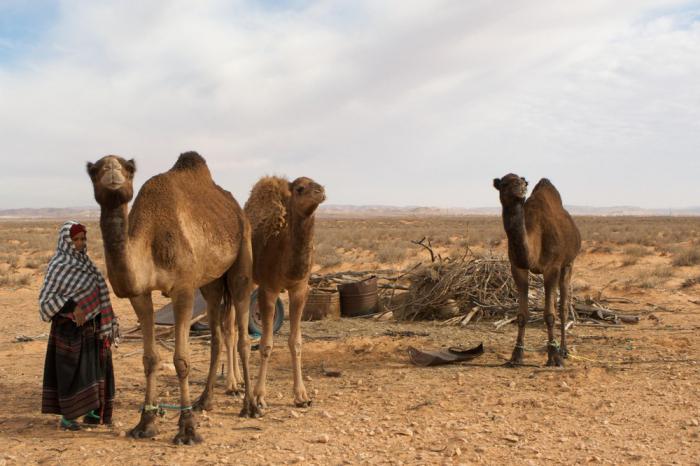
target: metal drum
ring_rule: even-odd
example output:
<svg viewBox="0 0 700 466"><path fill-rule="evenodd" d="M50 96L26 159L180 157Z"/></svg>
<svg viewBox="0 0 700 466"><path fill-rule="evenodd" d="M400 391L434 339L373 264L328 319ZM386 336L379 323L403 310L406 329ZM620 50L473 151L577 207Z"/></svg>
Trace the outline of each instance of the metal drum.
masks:
<svg viewBox="0 0 700 466"><path fill-rule="evenodd" d="M371 277L367 279L359 282L343 284L337 286L340 296L340 301L341 315L345 317L352 317L373 314L378 312L377 277Z"/></svg>
<svg viewBox="0 0 700 466"><path fill-rule="evenodd" d="M301 319L305 321L310 321L326 319L340 319L340 300L338 291L327 291L315 289L310 289Z"/></svg>

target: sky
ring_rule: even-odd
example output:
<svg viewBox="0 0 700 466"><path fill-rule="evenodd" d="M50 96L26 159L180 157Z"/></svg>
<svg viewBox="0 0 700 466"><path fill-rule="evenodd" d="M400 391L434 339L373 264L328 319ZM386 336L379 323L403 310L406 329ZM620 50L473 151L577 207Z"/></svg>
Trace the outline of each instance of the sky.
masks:
<svg viewBox="0 0 700 466"><path fill-rule="evenodd" d="M325 185L329 204L459 207L498 206L498 197L491 180L513 171L534 183L543 176L551 179L568 205L666 208L700 206L700 1L612 0L563 1L361 0L88 1L0 0L0 208L96 206L84 165L110 153L137 160L136 189L151 176L168 170L183 151L196 150L207 160L215 181L244 203L254 182L263 175L308 176Z"/></svg>

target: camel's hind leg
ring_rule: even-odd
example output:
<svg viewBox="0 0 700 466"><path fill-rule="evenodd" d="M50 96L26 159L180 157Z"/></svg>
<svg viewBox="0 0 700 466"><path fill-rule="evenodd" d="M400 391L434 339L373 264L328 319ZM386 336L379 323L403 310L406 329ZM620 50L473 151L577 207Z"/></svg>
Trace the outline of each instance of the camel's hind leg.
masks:
<svg viewBox="0 0 700 466"><path fill-rule="evenodd" d="M238 336L237 347L240 356L244 382L244 394L243 405L240 415L244 417L259 417L261 413L252 396L249 361L250 357L250 339L248 335L248 331L250 296L253 288L252 271L252 249L249 241L243 241L236 261L227 274L228 285L231 292L236 315L235 318Z"/></svg>
<svg viewBox="0 0 700 466"><path fill-rule="evenodd" d="M289 289L290 309L290 334L288 342L291 354L293 368L294 384L294 402L297 407L307 407L311 405L311 400L307 394L302 377L302 366L301 362L302 354L302 340L300 324L302 314L307 298L308 286L305 281L293 289Z"/></svg>
<svg viewBox="0 0 700 466"><path fill-rule="evenodd" d="M253 392L255 401L258 407L263 408L267 407L266 403L264 399L266 394L266 377L269 359L271 355L273 347L274 306L278 296L278 292L266 289L260 285L258 292L258 303L261 312L263 333L260 343L260 351L261 359L257 383Z"/></svg>
<svg viewBox="0 0 700 466"><path fill-rule="evenodd" d="M512 266L511 268L513 277L517 287L519 299L518 302L518 313L517 317L518 325L518 330L516 342L511 358L505 365L509 367L515 367L523 364L524 343L524 338L525 328L529 318L528 300L529 280L529 271L526 269L522 269Z"/></svg>
<svg viewBox="0 0 700 466"><path fill-rule="evenodd" d="M139 423L128 434L134 438L150 438L155 436L158 432L155 422L158 411L156 404L156 382L160 359L155 340L154 314L151 293L135 297L129 299L137 315L143 334L143 363L146 380L146 389L144 405Z"/></svg>
<svg viewBox="0 0 700 466"><path fill-rule="evenodd" d="M561 329L560 355L564 358L568 358L568 350L566 340L566 325L568 318L570 303L570 286L572 274L572 264L567 264L562 269L559 281L559 313Z"/></svg>
<svg viewBox="0 0 700 466"><path fill-rule="evenodd" d="M181 412L178 424L179 430L173 440L175 444L190 444L201 443L202 439L196 431L196 425L190 399L189 386L190 355L189 342L189 330L194 300L194 289L181 289L171 295L175 317L175 350L173 360L180 387L180 406Z"/></svg>
<svg viewBox="0 0 700 466"><path fill-rule="evenodd" d="M237 348L238 336L236 326L236 314L230 308L225 314L221 316L221 323L226 350L226 394L238 396L243 394L244 381L242 377L238 360Z"/></svg>
<svg viewBox="0 0 700 466"><path fill-rule="evenodd" d="M563 364L556 341L554 333L556 300L557 288L560 276L560 272L558 268L546 270L543 275L544 280L545 298L544 319L547 326L548 338L547 348L548 354L547 366L553 366L562 367Z"/></svg>
<svg viewBox="0 0 700 466"><path fill-rule="evenodd" d="M194 410L206 410L210 411L213 407L214 389L221 348L221 302L223 294L223 280L217 280L200 288L207 304L207 314L211 332L210 365L206 385L202 393L193 406Z"/></svg>

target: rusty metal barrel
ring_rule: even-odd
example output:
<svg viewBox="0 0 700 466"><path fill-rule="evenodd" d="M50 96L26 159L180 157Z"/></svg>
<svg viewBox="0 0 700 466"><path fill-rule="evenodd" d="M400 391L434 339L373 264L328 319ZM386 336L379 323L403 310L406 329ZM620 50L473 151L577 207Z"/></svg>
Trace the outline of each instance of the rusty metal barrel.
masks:
<svg viewBox="0 0 700 466"><path fill-rule="evenodd" d="M338 291L330 291L315 289L310 289L302 315L302 320L306 321L310 321L326 319L340 319L340 300Z"/></svg>
<svg viewBox="0 0 700 466"><path fill-rule="evenodd" d="M340 303L341 315L347 317L352 317L373 314L378 312L377 277L372 277L358 282L342 284L337 286L340 296Z"/></svg>

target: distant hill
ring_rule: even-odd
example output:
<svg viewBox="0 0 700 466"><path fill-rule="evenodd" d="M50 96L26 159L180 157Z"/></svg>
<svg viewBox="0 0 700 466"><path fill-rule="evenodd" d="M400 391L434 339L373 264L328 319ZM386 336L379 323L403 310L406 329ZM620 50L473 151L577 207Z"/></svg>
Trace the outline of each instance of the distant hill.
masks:
<svg viewBox="0 0 700 466"><path fill-rule="evenodd" d="M375 205L335 205L331 204L319 206L319 217L354 217L358 216L369 217L427 216L454 216L477 215L501 215L501 207L455 208L447 208L416 206L407 206L403 207ZM631 206L595 207L587 206L578 206L572 205L566 207L571 214L581 216L587 215L594 216L700 216L700 207L694 207L679 209L648 209Z"/></svg>
<svg viewBox="0 0 700 466"><path fill-rule="evenodd" d="M411 217L485 215L491 216L500 215L501 211L500 207L454 208L447 208L424 206L355 205L328 204L320 206L318 213L319 217L328 218L351 217ZM631 206L594 207L570 205L565 207L574 215L607 216L700 216L700 207L665 209L649 209ZM98 219L100 213L98 205L89 207L55 208L0 209L0 219L52 219L56 218L73 219Z"/></svg>

